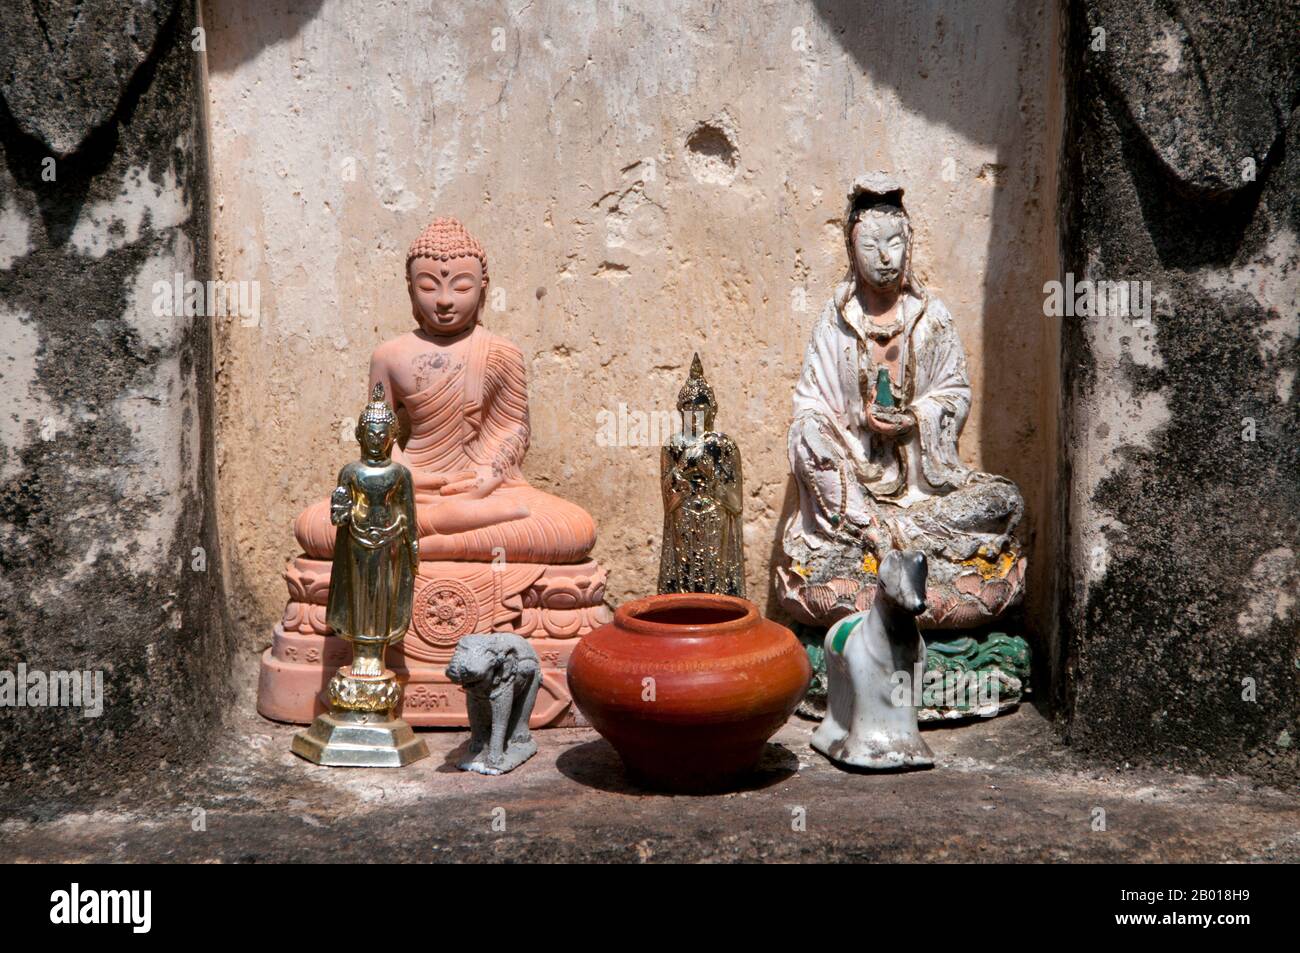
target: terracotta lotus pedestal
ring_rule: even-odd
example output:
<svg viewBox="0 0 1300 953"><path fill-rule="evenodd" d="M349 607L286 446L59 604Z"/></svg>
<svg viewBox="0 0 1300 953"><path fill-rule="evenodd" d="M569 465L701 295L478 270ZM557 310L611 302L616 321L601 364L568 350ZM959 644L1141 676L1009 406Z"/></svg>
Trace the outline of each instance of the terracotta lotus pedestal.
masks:
<svg viewBox="0 0 1300 953"><path fill-rule="evenodd" d="M768 739L785 723L808 688L813 671L801 644L789 630L760 616L753 603L733 596L682 593L653 596L624 604L615 611L614 621L581 640L569 661L568 680L573 699L594 728L619 752L630 778L643 787L690 792L719 791L742 784L758 763Z"/></svg>
<svg viewBox="0 0 1300 953"><path fill-rule="evenodd" d="M567 566L522 565L494 570L491 564L421 562L416 580L412 625L404 641L388 651L387 662L405 688L398 715L415 727L464 727L470 725L465 691L446 677L446 667L461 637L475 632L508 631L528 638L542 663L542 684L529 722L533 728L576 724L563 671L579 638L612 618L604 603L605 570L590 560ZM347 643L330 633L324 621L331 563L302 556L291 561L284 574L291 594L283 620L275 626L272 644L262 658L258 703L258 712L277 721L307 723L326 709L321 694L333 672L350 658Z"/></svg>
<svg viewBox="0 0 1300 953"><path fill-rule="evenodd" d="M606 572L589 556L596 539L595 523L582 507L530 485L521 468L531 435L524 358L518 347L480 324L488 282L488 258L481 245L454 219L437 219L409 246L405 276L417 328L381 344L370 357L370 388L382 384L403 427L392 458L412 472L419 551L410 629L404 641L389 651L386 662L405 686L399 715L413 726L469 726L465 691L446 677L446 667L463 635L508 631L527 638L541 661L542 679L530 725L536 727L575 723L563 670L579 638L612 618L604 602ZM336 532L326 498L306 508L293 527L302 552L284 571L290 600L262 661L257 710L274 720L307 723L325 708L320 692L348 655L345 644L331 633L325 618Z"/></svg>

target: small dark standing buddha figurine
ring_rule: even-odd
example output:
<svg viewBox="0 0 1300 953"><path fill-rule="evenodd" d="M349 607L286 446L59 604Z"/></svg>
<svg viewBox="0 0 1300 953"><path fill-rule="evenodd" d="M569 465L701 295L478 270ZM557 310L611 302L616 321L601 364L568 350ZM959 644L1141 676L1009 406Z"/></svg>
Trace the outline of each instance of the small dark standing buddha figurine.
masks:
<svg viewBox="0 0 1300 953"><path fill-rule="evenodd" d="M713 429L717 406L713 390L705 378L699 354L694 355L690 375L678 396L677 407L682 417L682 430L670 437L661 454L661 481L664 506L664 526L658 592L700 592L745 597L742 521L743 487L740 453L733 439Z"/></svg>

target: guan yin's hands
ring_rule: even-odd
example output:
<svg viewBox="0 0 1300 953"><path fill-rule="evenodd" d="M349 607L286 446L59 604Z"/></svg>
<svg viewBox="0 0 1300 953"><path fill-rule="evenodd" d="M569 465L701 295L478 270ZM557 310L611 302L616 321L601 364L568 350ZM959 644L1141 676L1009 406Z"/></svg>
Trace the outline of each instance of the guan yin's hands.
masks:
<svg viewBox="0 0 1300 953"><path fill-rule="evenodd" d="M888 439L894 439L905 435L915 428L916 424L915 418L909 411L883 408L873 404L866 408L866 423L872 431Z"/></svg>

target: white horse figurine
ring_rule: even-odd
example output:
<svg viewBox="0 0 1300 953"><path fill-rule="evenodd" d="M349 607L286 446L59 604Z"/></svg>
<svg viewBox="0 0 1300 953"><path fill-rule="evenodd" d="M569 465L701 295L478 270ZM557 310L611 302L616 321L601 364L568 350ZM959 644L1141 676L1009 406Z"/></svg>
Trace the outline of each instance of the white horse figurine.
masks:
<svg viewBox="0 0 1300 953"><path fill-rule="evenodd" d="M829 679L827 713L811 739L812 747L833 761L856 767L875 769L928 766L934 764L934 755L919 733L916 708L922 685L913 683L918 664L924 664L926 649L915 619L925 611L927 563L923 552L891 550L879 566L877 587L871 609L848 616L830 627L825 640L825 663ZM902 685L912 687L906 705L898 705L894 696L901 680L893 677L900 672L907 673Z"/></svg>

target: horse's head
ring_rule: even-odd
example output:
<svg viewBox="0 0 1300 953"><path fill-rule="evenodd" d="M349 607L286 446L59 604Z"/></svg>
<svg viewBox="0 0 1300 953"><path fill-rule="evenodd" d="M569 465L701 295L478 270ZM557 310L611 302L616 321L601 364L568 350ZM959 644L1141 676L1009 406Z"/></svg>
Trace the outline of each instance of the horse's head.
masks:
<svg viewBox="0 0 1300 953"><path fill-rule="evenodd" d="M926 584L928 569L925 554L915 550L891 550L886 554L878 570L878 595L883 594L886 599L913 615L921 615L926 609Z"/></svg>

